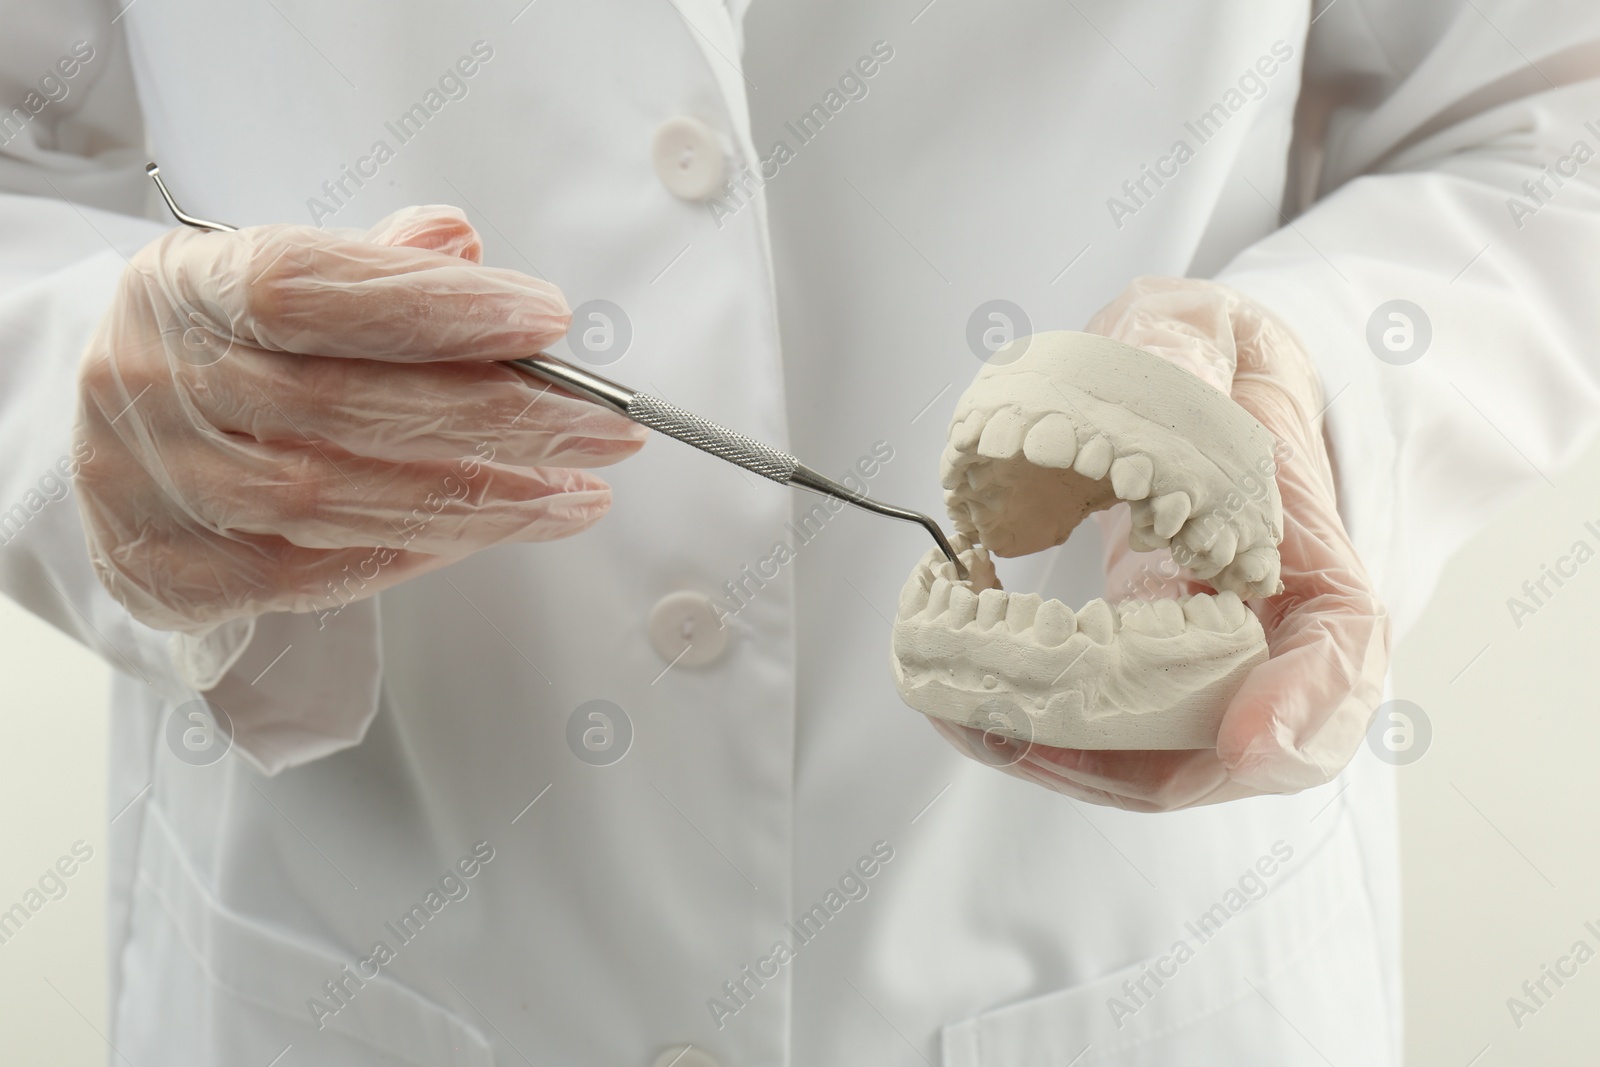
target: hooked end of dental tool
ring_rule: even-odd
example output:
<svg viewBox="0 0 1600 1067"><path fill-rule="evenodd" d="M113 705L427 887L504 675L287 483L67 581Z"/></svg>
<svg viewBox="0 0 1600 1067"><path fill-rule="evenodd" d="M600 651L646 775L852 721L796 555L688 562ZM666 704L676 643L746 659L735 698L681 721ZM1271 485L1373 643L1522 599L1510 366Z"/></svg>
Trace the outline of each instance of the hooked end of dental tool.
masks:
<svg viewBox="0 0 1600 1067"><path fill-rule="evenodd" d="M796 464L793 472L784 479L787 483L838 499L866 511L919 524L931 534L943 555L952 563L960 580L968 580L968 571L937 522L927 515L876 500L861 492L826 477L802 464Z"/></svg>
<svg viewBox="0 0 1600 1067"><path fill-rule="evenodd" d="M172 215L180 222L193 228L216 232L235 232L238 228L228 224L206 220L190 215L180 208L175 199L160 176L160 167L152 160L146 164L145 171L154 183Z"/></svg>
<svg viewBox="0 0 1600 1067"><path fill-rule="evenodd" d="M953 565L959 580L966 581L970 578L969 570L962 561L939 525L929 516L920 516L920 523L930 532L942 553Z"/></svg>

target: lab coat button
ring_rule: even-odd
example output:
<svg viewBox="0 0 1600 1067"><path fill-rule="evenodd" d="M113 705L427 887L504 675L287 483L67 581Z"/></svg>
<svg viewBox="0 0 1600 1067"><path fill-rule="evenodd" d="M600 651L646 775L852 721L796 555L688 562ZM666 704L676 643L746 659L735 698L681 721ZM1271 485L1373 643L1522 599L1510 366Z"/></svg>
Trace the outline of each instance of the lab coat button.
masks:
<svg viewBox="0 0 1600 1067"><path fill-rule="evenodd" d="M652 609L649 619L649 636L653 648L666 662L687 666L703 666L723 656L729 641L729 630L720 621L710 597L691 591L678 591L663 597Z"/></svg>
<svg viewBox="0 0 1600 1067"><path fill-rule="evenodd" d="M657 129L652 142L652 161L658 177L664 186L677 197L687 200L706 200L724 184L726 169L724 155L716 133L702 121L688 117L676 117L665 122Z"/></svg>
<svg viewBox="0 0 1600 1067"><path fill-rule="evenodd" d="M663 1051L655 1060L651 1067L719 1067L718 1061L707 1053L691 1045L692 1046L674 1046Z"/></svg>

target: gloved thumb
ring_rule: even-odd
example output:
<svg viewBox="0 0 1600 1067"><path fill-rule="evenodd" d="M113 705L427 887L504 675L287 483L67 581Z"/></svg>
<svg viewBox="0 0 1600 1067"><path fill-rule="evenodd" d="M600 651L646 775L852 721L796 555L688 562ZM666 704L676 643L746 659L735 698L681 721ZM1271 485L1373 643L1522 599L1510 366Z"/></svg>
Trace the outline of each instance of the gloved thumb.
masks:
<svg viewBox="0 0 1600 1067"><path fill-rule="evenodd" d="M368 230L362 239L370 243L391 247L407 247L435 251L478 264L482 262L483 248L481 239L460 208L449 205L413 205L398 210L381 220Z"/></svg>

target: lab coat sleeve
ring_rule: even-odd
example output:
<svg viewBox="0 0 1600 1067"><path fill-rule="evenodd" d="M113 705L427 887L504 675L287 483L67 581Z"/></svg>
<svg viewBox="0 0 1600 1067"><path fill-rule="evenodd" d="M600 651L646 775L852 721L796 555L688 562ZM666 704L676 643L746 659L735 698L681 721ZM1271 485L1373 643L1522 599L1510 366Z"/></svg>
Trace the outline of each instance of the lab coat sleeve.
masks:
<svg viewBox="0 0 1600 1067"><path fill-rule="evenodd" d="M376 709L379 681L377 612L372 604L351 605L330 622L313 616L273 616L225 627L200 640L155 631L138 623L108 595L93 573L70 483L76 469L94 457L73 450L77 360L111 299L128 257L169 227L142 217L149 201L138 100L114 6L83 2L45 5L0 1L0 148L0 456L0 591L178 706L206 694L232 721L234 748L269 774L360 741Z"/></svg>
<svg viewBox="0 0 1600 1067"><path fill-rule="evenodd" d="M1294 328L1321 368L1343 516L1401 633L1419 616L1450 554L1522 491L1556 481L1600 424L1600 299L1600 9L1591 3L1449 4L1345 0L1315 20L1308 41L1288 199L1310 207L1238 257L1216 277L1261 302ZM1420 310L1386 307L1400 299Z"/></svg>

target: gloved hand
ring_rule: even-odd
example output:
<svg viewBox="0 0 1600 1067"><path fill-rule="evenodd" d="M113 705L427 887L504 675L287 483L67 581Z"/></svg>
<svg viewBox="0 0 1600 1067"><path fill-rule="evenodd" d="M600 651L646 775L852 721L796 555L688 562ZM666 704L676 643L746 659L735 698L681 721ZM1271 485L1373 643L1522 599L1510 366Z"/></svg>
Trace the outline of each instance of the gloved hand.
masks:
<svg viewBox="0 0 1600 1067"><path fill-rule="evenodd" d="M365 234L277 224L218 234L176 228L137 253L82 360L75 444L88 459L77 476L78 499L93 565L105 588L141 622L159 629L202 636L228 620L341 606L493 544L563 538L596 523L610 505L609 487L584 469L616 462L640 448L645 431L618 415L545 386L498 362L528 355L564 336L570 314L557 288L513 271L481 267L482 243L460 211L449 207L412 207L393 214Z"/></svg>
<svg viewBox="0 0 1600 1067"><path fill-rule="evenodd" d="M980 732L933 719L940 731L987 763L1082 800L1134 810L1159 811L1265 793L1291 793L1332 780L1357 752L1382 692L1389 655L1390 623L1338 515L1332 469L1321 431L1322 396L1314 365L1287 328L1245 297L1217 283L1185 279L1139 278L1085 327L1167 359L1231 395L1279 440L1277 480L1283 504L1284 538L1280 545L1282 594L1249 603L1266 631L1270 658L1251 672L1223 716L1216 751L1081 751L1029 745L1012 754L994 753ZM1153 598L1212 591L1206 583L1180 572L1167 553L1132 553L1128 548L1129 508L1122 504L1099 516L1107 546L1107 600L1123 599L1132 587Z"/></svg>

